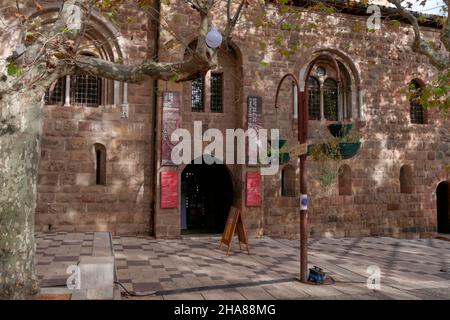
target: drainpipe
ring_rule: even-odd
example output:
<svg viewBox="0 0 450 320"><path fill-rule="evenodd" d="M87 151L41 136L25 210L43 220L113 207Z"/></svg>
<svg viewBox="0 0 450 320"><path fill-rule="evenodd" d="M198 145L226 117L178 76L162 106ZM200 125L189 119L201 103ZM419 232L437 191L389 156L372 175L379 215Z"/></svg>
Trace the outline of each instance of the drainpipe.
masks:
<svg viewBox="0 0 450 320"><path fill-rule="evenodd" d="M151 118L152 116L152 123L153 135L151 145L151 151L153 154L151 158L152 160L152 201L151 206L152 222L152 226L153 234L155 234L155 220L157 201L156 197L157 197L157 155L156 149L157 143L157 121L158 87L158 80L154 78L153 83L153 96ZM159 52L160 30L160 0L155 1L156 19L155 23L156 29L155 39L154 44L154 59L157 63L159 60Z"/></svg>

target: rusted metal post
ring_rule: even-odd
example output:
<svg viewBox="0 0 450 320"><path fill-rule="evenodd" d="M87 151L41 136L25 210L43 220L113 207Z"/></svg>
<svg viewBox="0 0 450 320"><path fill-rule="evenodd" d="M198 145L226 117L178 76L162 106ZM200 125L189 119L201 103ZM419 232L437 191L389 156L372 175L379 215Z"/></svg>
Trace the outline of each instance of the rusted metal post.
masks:
<svg viewBox="0 0 450 320"><path fill-rule="evenodd" d="M282 77L278 86L275 99L275 107L278 108L278 97L281 86L284 80L289 77L292 78L297 88L297 103L298 125L298 140L300 144L304 144L307 142L308 126L308 113L304 103L305 98L302 94L299 82L296 76L292 73L288 73ZM308 266L308 225L307 227L308 219L307 210L303 210L300 203L300 282L307 282ZM306 168L306 154L300 155L300 191L301 195L307 195Z"/></svg>
<svg viewBox="0 0 450 320"><path fill-rule="evenodd" d="M304 89L302 92L298 79L294 74L290 73L283 76L277 88L275 100L275 107L278 108L278 97L281 86L284 80L289 77L291 77L297 88L298 139L301 144L307 144L308 128L308 80L312 70L317 61L321 59L328 60L332 62L336 70L336 80L338 84L338 87L340 87L341 78L339 66L338 62L335 57L326 53L322 53L311 62L306 72ZM308 210L301 207L307 208L308 203L306 173L306 160L307 154L300 155L300 200L302 196L306 197L306 204L304 207L300 202L300 281L306 283L308 274Z"/></svg>

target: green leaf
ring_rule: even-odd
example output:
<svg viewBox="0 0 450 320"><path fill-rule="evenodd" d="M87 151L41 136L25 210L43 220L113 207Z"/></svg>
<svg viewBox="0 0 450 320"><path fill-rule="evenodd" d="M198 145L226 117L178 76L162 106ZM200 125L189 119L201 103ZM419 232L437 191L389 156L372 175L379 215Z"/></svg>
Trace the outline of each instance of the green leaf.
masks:
<svg viewBox="0 0 450 320"><path fill-rule="evenodd" d="M10 76L17 77L22 75L23 73L23 69L22 69L13 63L9 63L7 66L7 74Z"/></svg>

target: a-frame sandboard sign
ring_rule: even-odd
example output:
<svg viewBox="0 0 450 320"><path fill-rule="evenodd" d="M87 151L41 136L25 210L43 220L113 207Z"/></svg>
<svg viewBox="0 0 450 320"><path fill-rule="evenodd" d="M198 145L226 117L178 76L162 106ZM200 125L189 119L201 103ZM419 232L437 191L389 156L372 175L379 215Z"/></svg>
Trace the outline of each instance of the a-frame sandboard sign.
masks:
<svg viewBox="0 0 450 320"><path fill-rule="evenodd" d="M239 246L242 251L242 243L247 246L247 253L250 254L248 240L240 210L235 207L231 207L230 210L220 244L219 249L221 249L222 244L228 245L227 255L229 255L235 231L237 230Z"/></svg>

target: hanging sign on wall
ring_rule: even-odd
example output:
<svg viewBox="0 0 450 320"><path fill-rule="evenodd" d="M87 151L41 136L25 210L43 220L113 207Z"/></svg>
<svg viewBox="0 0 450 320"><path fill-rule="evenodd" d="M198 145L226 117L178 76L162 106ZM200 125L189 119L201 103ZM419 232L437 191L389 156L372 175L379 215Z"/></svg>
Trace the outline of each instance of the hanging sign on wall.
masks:
<svg viewBox="0 0 450 320"><path fill-rule="evenodd" d="M166 171L161 173L161 208L163 209L174 208L178 208L178 171Z"/></svg>
<svg viewBox="0 0 450 320"><path fill-rule="evenodd" d="M262 109L262 97L258 96L249 96L248 99L248 129L252 128L256 130L257 131L262 128L263 128Z"/></svg>
<svg viewBox="0 0 450 320"><path fill-rule="evenodd" d="M171 142L170 138L173 132L180 127L180 112L181 100L179 92L171 91L163 91L162 94L162 121L161 154L161 165L174 165L171 159L171 154L173 149L175 145Z"/></svg>
<svg viewBox="0 0 450 320"><path fill-rule="evenodd" d="M249 207L257 207L261 206L261 176L259 172L247 172L246 179L246 206Z"/></svg>
<svg viewBox="0 0 450 320"><path fill-rule="evenodd" d="M248 105L247 114L247 125L248 129L254 129L259 136L259 130L263 128L262 107L262 97L258 96L248 96L248 102L247 100ZM247 156L247 164L248 160L249 152L253 152L254 153L258 151L255 148L258 146L256 144L252 143L249 144L247 140L246 144ZM251 139L250 135L248 139Z"/></svg>

